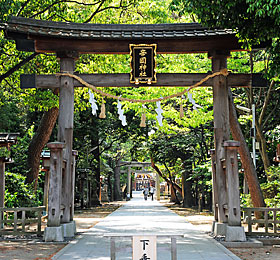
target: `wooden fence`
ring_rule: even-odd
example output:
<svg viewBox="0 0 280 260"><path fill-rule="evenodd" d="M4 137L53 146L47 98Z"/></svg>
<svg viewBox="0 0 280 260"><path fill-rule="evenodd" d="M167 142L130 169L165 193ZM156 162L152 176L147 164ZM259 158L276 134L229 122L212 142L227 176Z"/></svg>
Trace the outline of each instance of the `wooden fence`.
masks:
<svg viewBox="0 0 280 260"><path fill-rule="evenodd" d="M41 227L42 225L42 212L46 210L46 207L33 207L11 208L6 208L0 207L0 235L17 235L36 234L41 237L42 233ZM34 231L34 226L36 227Z"/></svg>
<svg viewBox="0 0 280 260"><path fill-rule="evenodd" d="M280 223L280 208L269 208L262 207L258 208L243 208L244 214L244 219L246 224L248 224L248 232L245 233L250 236L255 235L275 236L280 234L280 229L279 231L278 227ZM255 224L262 224L259 226L263 226L264 231L260 231L261 228L259 228L255 231L252 226ZM257 219L254 216L255 212L259 212L262 217L263 218Z"/></svg>

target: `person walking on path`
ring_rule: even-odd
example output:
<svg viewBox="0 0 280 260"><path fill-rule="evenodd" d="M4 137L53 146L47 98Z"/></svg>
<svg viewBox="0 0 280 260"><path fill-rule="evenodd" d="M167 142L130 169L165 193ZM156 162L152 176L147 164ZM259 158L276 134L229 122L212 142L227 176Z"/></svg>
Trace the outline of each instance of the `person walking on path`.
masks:
<svg viewBox="0 0 280 260"><path fill-rule="evenodd" d="M155 192L155 188L152 186L151 185L150 190L151 199L153 202L153 197Z"/></svg>
<svg viewBox="0 0 280 260"><path fill-rule="evenodd" d="M145 187L143 192L144 196L144 200L148 200L147 199L149 191L147 187Z"/></svg>

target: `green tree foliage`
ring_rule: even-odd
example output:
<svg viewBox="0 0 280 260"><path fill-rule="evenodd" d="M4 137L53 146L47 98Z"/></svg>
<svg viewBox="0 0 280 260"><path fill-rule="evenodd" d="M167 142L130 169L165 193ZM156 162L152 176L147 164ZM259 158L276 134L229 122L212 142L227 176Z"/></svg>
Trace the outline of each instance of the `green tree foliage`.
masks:
<svg viewBox="0 0 280 260"><path fill-rule="evenodd" d="M242 103L250 109L252 104L256 104L257 112L257 138L261 145L260 151L264 168L267 171L272 161L273 147L266 146L266 140L269 136L269 132L274 128L279 125L279 117L275 116L278 112L279 88L280 56L279 32L280 12L278 1L271 1L261 0L255 1L249 0L227 1L217 1L214 3L207 0L200 0L196 1L188 0L173 0L170 5L170 9L182 16L186 13L192 13L196 20L209 27L228 28L238 31L238 37L245 47L252 49L247 68L250 68L249 72L262 72L270 83L267 89L257 90L259 89L240 91L234 91L238 95L236 102L244 102ZM260 45L267 48L261 51L257 51L253 48ZM239 71L244 69L244 66L239 66Z"/></svg>
<svg viewBox="0 0 280 260"><path fill-rule="evenodd" d="M26 177L20 174L14 173L6 172L5 176L6 178L5 202L5 207L13 208L14 207L27 207L42 206L43 192L41 188L38 189L36 195L33 191L33 189L31 185L25 183L25 179Z"/></svg>
<svg viewBox="0 0 280 260"><path fill-rule="evenodd" d="M200 127L194 128L188 131L182 131L175 134L162 133L156 133L150 137L149 147L150 155L154 162L160 164L159 168L166 178L174 182L176 176L181 179L184 174L188 187L187 196L191 198L187 206L197 205L199 196L199 194L203 194L203 199L207 196L208 205L210 202L209 192L211 191L211 164L209 165L209 158L207 158L208 150L209 146L211 146L212 136L207 129L207 125L201 125Z"/></svg>
<svg viewBox="0 0 280 260"><path fill-rule="evenodd" d="M188 0L173 0L170 6L172 11L178 11L181 15L185 12L195 14L198 20L203 24L210 27L227 28L238 30L241 39L248 41L248 43L255 44L264 41L279 37L279 31L277 28L280 23L280 10L278 1L274 1L260 0L256 1L250 0L224 1L220 0L215 2L208 0L200 0L196 1Z"/></svg>
<svg viewBox="0 0 280 260"><path fill-rule="evenodd" d="M144 129L139 127L142 110L141 104L123 102L123 107L127 116L128 126L122 127L117 115L116 100L106 100L106 120L91 115L88 99L88 90L84 88L75 89L74 149L79 151L78 168L85 168L90 167L94 176L100 167L107 177L113 172L114 164L113 160L120 150L126 150L123 159L144 161L149 160L149 143L153 143L159 135L164 139L170 135L184 137L183 133L200 132L205 131L200 135L206 139L203 150L198 150L196 157L197 164L207 162L205 156L212 137L212 131L208 124L213 120L211 88L199 88L191 91L196 102L204 108L194 111L187 99L176 98L162 102L164 120L161 128L156 121L155 104L146 104L147 125ZM58 105L58 97L50 91L37 89L23 90L19 89L19 77L21 73L52 74L59 72L59 64L54 54L43 54L23 53L16 50L14 42L6 39L1 33L0 42L0 63L0 82L1 86L0 95L0 109L8 109L7 104L14 108L8 118L4 120L2 129L11 132L17 129L22 133L18 144L13 153L15 164L9 166L12 171L24 174L29 170L24 167L28 143L36 131L43 113ZM20 16L45 20L60 21L103 23L161 23L190 22L190 17L180 17L167 9L171 1L151 1L145 0L133 1L103 0L92 3L85 1L24 1L20 0L14 1L5 0L0 6L0 20L5 23L11 15ZM76 73L128 73L130 68L128 55L93 55L88 54L80 56L76 63ZM192 55L157 55L157 72L207 72L211 70L211 63L205 54L194 54ZM169 95L183 90L183 88L108 88L103 90L119 96L139 99L150 99ZM182 101L186 115L182 120L179 116L179 106ZM157 148L168 157L166 151L170 151L167 145ZM178 162L174 174L180 175L181 167ZM179 143L181 151L192 148ZM102 96L96 95L99 107L102 102ZM232 69L237 67L237 59L232 61ZM55 128L50 140L55 141L56 131ZM153 131L157 135L149 135ZM15 119L11 120L13 113Z"/></svg>

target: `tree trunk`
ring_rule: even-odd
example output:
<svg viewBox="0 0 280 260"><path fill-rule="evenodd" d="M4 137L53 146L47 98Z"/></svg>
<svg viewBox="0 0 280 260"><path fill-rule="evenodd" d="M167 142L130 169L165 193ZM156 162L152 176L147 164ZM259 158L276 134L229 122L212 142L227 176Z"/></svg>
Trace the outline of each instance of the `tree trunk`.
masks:
<svg viewBox="0 0 280 260"><path fill-rule="evenodd" d="M244 168L245 175L249 188L253 205L255 207L266 207L264 200L262 192L260 186L255 168L247 145L240 126L237 116L235 107L233 101L231 90L229 90L229 109L230 127L232 135L235 140L240 142L240 146L238 151L240 155L243 168Z"/></svg>
<svg viewBox="0 0 280 260"><path fill-rule="evenodd" d="M32 183L35 179L34 187L36 191L39 171L41 153L44 147L48 141L50 137L58 116L59 110L57 107L54 107L49 110L44 112L38 128L29 145L28 150L27 164L29 171L27 175L26 182L28 183Z"/></svg>
<svg viewBox="0 0 280 260"><path fill-rule="evenodd" d="M255 122L257 134L257 139L260 143L260 153L263 163L265 172L267 173L269 166L270 168L270 163L267 151L266 141L265 137L263 133L263 126L269 117L269 114L265 120L265 115L267 112L268 107L270 100L272 94L275 86L275 82L276 81L272 80L266 94L264 102L262 107L261 112L259 116L259 119Z"/></svg>
<svg viewBox="0 0 280 260"><path fill-rule="evenodd" d="M108 190L108 197L110 202L114 201L113 200L113 193L112 184L111 177L111 173L109 173L108 176L107 180Z"/></svg>
<svg viewBox="0 0 280 260"><path fill-rule="evenodd" d="M192 163L188 161L187 161L183 163L184 170L182 178L182 182L183 200L183 207L185 208L192 207L193 205L192 186L192 181L187 179L190 177L192 168Z"/></svg>
<svg viewBox="0 0 280 260"><path fill-rule="evenodd" d="M171 174L169 172L169 178L171 182L171 195L170 202L174 202L176 204L180 204L180 202L177 196L176 191L174 184L175 184L175 180L172 180Z"/></svg>
<svg viewBox="0 0 280 260"><path fill-rule="evenodd" d="M261 145L260 146L260 152L264 167L265 172L267 172L270 166L270 163L267 152L266 140L264 135L262 131L262 127L260 126L258 122L256 122L257 138Z"/></svg>
<svg viewBox="0 0 280 260"><path fill-rule="evenodd" d="M174 187L172 186L174 185L170 185L171 193L169 202L173 202L176 203L177 199L176 195L176 191Z"/></svg>
<svg viewBox="0 0 280 260"><path fill-rule="evenodd" d="M117 159L116 162L116 167L114 169L114 201L121 201L122 199L120 185L120 168L119 163L120 159Z"/></svg>
<svg viewBox="0 0 280 260"><path fill-rule="evenodd" d="M92 197L91 206L97 206L101 205L101 192L100 173L100 152L99 137L98 139L97 137L96 142L93 142L92 145L95 149L93 151L94 158L96 162L96 164L94 164L94 168L91 164L91 166L94 170L94 176L92 180L93 181L92 186L93 186L92 193ZM98 135L96 136L98 137Z"/></svg>
<svg viewBox="0 0 280 260"><path fill-rule="evenodd" d="M174 187L182 196L182 188L176 183L174 183L171 181L165 176L164 176L160 170L155 164L152 158L151 159L151 165L152 167L159 175L161 177L170 185L172 185L172 182Z"/></svg>
<svg viewBox="0 0 280 260"><path fill-rule="evenodd" d="M99 144L98 144L96 160L97 160L97 170L95 174L96 184L97 184L96 187L96 192L99 202L100 206L101 204L101 184L100 179L101 175L100 160L100 149Z"/></svg>

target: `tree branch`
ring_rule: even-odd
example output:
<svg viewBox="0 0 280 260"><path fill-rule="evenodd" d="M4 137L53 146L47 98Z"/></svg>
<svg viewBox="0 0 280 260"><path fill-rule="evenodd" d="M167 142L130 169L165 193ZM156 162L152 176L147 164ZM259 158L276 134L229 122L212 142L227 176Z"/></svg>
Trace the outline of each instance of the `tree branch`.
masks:
<svg viewBox="0 0 280 260"><path fill-rule="evenodd" d="M62 21L69 22L70 23L73 21L66 19L66 18L62 16L57 13L54 13L54 14L48 17L47 19L48 21L52 20L53 17L58 17L62 19Z"/></svg>
<svg viewBox="0 0 280 260"><path fill-rule="evenodd" d="M164 176L160 170L155 164L152 158L151 159L151 165L152 167L159 175L161 177L169 184L172 185L172 182L165 176ZM177 183L173 183L175 189L182 195L182 189Z"/></svg>
<svg viewBox="0 0 280 260"><path fill-rule="evenodd" d="M81 5L88 6L92 6L96 5L101 1L98 1L94 3L90 4L91 3L84 3L72 0L67 1L63 0L59 1L57 1L51 4L44 9L33 15L28 18L33 18L45 12L51 8L52 7L58 4L63 3L75 3ZM105 0L101 0L103 1Z"/></svg>
<svg viewBox="0 0 280 260"><path fill-rule="evenodd" d="M20 14L23 10L28 4L31 0L28 0L24 3L23 4L17 13L16 16L19 16Z"/></svg>
<svg viewBox="0 0 280 260"><path fill-rule="evenodd" d="M263 130L262 125L259 124L257 120L256 120L255 124L257 132L257 136L258 140L259 141L261 145L260 147L260 151L265 171L266 173L269 167L270 167L270 163L268 155L266 151L267 151L266 141L265 137L263 133Z"/></svg>
<svg viewBox="0 0 280 260"><path fill-rule="evenodd" d="M273 109L266 118L263 123L263 126L266 126L268 121L272 116L278 107L279 103L279 100L277 100L277 102Z"/></svg>
<svg viewBox="0 0 280 260"><path fill-rule="evenodd" d="M102 1L104 2L100 3L100 4L94 12L84 23L87 23L91 21L94 16L98 13L102 12L109 9L114 9L127 8L133 4L131 3L127 5L122 5L122 0L120 1L119 6L111 6L105 7L101 9L102 6L105 1L105 0Z"/></svg>
<svg viewBox="0 0 280 260"><path fill-rule="evenodd" d="M35 57L41 53L39 53L34 52L36 53L31 54L31 55L20 62L13 67L5 73L1 75L0 76L0 83L6 78L13 74L16 71L24 65L30 61Z"/></svg>
<svg viewBox="0 0 280 260"><path fill-rule="evenodd" d="M192 14L191 13L192 22L194 23L198 22L197 21L194 15Z"/></svg>
<svg viewBox="0 0 280 260"><path fill-rule="evenodd" d="M250 89L249 88L245 88L244 90L246 94L248 101L247 107L251 107L250 98Z"/></svg>
<svg viewBox="0 0 280 260"><path fill-rule="evenodd" d="M169 178L171 181L172 182L173 182L171 172L167 166L165 162L163 163L165 168L168 172L169 176Z"/></svg>
<svg viewBox="0 0 280 260"><path fill-rule="evenodd" d="M258 123L260 124L258 125L262 125L262 122L264 118L264 115L266 111L267 107L269 103L270 98L272 91L273 88L275 84L275 82L276 81L272 80L269 87L264 103L262 109L261 113L259 117Z"/></svg>
<svg viewBox="0 0 280 260"><path fill-rule="evenodd" d="M100 1L99 6L97 8L89 18L85 21L83 22L85 23L89 23L92 19L98 12L99 9L100 11L101 6L104 4L105 0L101 0L103 1Z"/></svg>
<svg viewBox="0 0 280 260"><path fill-rule="evenodd" d="M116 139L114 140L109 144L111 145L109 145L100 152L100 155L104 152L110 149L112 146L116 141Z"/></svg>
<svg viewBox="0 0 280 260"><path fill-rule="evenodd" d="M256 108L257 107L260 105L261 99L262 94L263 90L261 87L259 91L258 99L255 104L256 104Z"/></svg>
<svg viewBox="0 0 280 260"><path fill-rule="evenodd" d="M171 188L175 196L175 204L180 204L180 202L176 194L176 190L174 186L175 182L175 177L173 182L172 178L171 173L166 164L165 162L164 165L169 174L169 178L171 182Z"/></svg>

